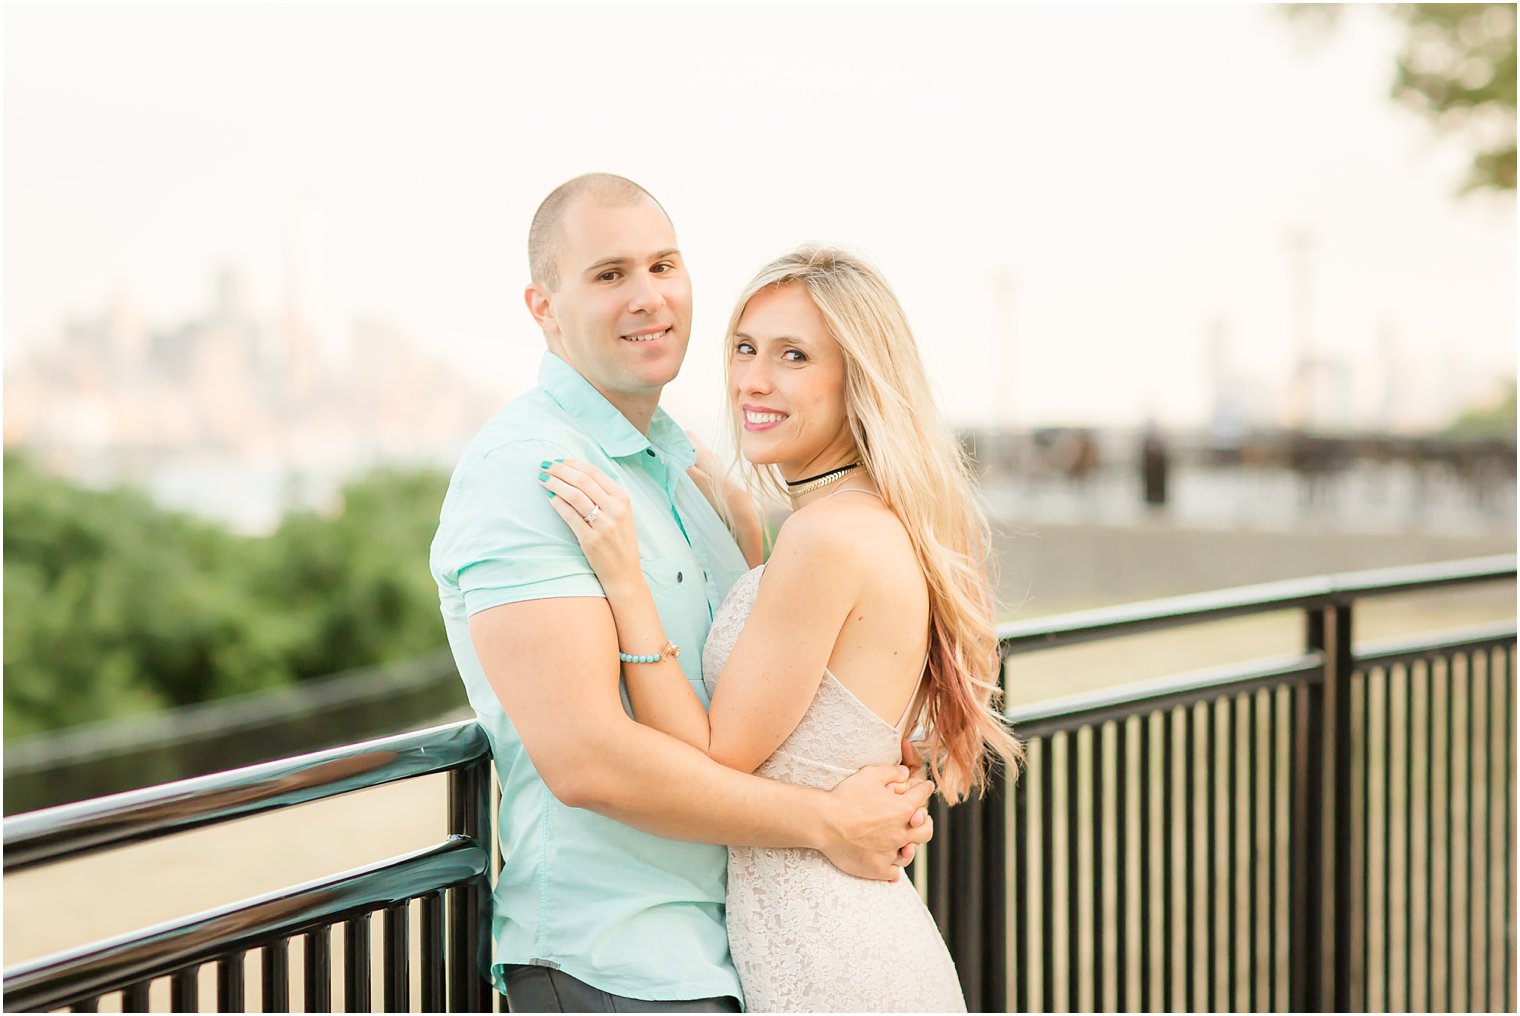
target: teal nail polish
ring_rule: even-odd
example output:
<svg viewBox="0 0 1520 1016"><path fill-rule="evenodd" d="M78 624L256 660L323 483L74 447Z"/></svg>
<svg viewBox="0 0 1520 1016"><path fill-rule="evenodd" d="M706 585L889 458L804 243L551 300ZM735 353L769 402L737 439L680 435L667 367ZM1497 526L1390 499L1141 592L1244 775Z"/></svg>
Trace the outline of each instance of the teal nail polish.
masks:
<svg viewBox="0 0 1520 1016"><path fill-rule="evenodd" d="M551 464L549 460L545 460L540 463L540 469L548 469Z"/></svg>
<svg viewBox="0 0 1520 1016"><path fill-rule="evenodd" d="M563 463L565 460L562 458L557 458L553 462L559 463ZM548 468L546 465L544 468Z"/></svg>
<svg viewBox="0 0 1520 1016"><path fill-rule="evenodd" d="M549 478L549 474L545 472L540 472L538 475L538 479L541 481L547 481Z"/></svg>
<svg viewBox="0 0 1520 1016"><path fill-rule="evenodd" d="M556 496L555 492L551 491L547 491L548 497L552 499Z"/></svg>

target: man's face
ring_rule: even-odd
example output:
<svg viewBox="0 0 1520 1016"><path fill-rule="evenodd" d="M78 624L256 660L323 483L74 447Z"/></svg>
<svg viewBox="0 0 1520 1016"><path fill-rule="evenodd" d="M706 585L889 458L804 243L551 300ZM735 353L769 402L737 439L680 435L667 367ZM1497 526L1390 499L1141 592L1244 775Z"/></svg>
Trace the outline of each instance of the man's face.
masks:
<svg viewBox="0 0 1520 1016"><path fill-rule="evenodd" d="M668 217L647 197L631 205L607 206L588 196L573 202L562 219L563 247L558 257L559 285L552 293L536 285L529 287L529 303L546 334L550 349L568 362L616 407L628 414L631 407L652 409L663 387L676 377L688 345L691 316L690 282Z"/></svg>

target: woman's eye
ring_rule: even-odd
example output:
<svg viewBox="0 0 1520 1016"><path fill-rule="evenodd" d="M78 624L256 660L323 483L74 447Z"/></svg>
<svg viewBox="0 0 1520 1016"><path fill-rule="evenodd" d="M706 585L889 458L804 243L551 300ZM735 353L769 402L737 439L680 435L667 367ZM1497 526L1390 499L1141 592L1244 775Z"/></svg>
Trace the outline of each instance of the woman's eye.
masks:
<svg viewBox="0 0 1520 1016"><path fill-rule="evenodd" d="M735 345L735 353L745 355L752 355L754 351L753 347L748 342L740 342Z"/></svg>
<svg viewBox="0 0 1520 1016"><path fill-rule="evenodd" d="M807 356L800 351L795 349L791 349L784 352L782 357L789 362L797 363L806 362Z"/></svg>

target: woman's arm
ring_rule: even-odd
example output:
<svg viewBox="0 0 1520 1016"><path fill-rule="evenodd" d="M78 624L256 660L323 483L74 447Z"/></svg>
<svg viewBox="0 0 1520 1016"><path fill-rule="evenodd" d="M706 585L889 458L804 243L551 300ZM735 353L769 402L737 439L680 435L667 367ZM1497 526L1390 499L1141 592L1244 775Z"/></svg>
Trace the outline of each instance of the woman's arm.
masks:
<svg viewBox="0 0 1520 1016"><path fill-rule="evenodd" d="M719 515L727 520L742 553L751 568L763 563L764 527L757 505L748 491L738 484L725 472L716 454L691 431L685 431L696 452L696 464L687 471L690 477Z"/></svg>
<svg viewBox="0 0 1520 1016"><path fill-rule="evenodd" d="M843 502L819 503L792 515L781 529L764 572L756 600L718 682L708 712L711 735L709 756L726 765L749 773L773 753L796 728L815 697L836 645L849 638L857 604L874 559L861 531L852 528Z"/></svg>
<svg viewBox="0 0 1520 1016"><path fill-rule="evenodd" d="M633 575L619 582L602 583L614 618L620 651L635 656L660 656L656 662L622 662L622 671L635 719L644 724L690 744L706 754L710 753L711 731L707 711L694 691L677 659L663 652L667 642L654 600L640 569L635 568ZM680 651L701 652L701 647L680 647Z"/></svg>
<svg viewBox="0 0 1520 1016"><path fill-rule="evenodd" d="M637 538L630 502L625 492L593 466L579 461L553 463L541 481L550 494L552 504L576 536L602 585L613 616L620 653L658 657L654 662L622 663L622 671L635 719L709 754L710 730L707 711L688 681L677 659L663 651L668 641L653 598L639 564ZM595 505L599 510L591 524L584 521ZM701 653L700 645L680 650Z"/></svg>
<svg viewBox="0 0 1520 1016"><path fill-rule="evenodd" d="M704 709L675 659L624 665L625 684L637 720L692 745L728 767L751 773L796 728L816 693L837 640L844 633L872 559L868 540L849 526L838 507L822 504L791 517L780 533L762 581L761 592L724 671L709 709ZM623 653L658 655L667 640L638 562L637 539L627 495L596 468L578 461L553 464L543 484L555 497L552 503L580 542L607 595ZM590 525L584 521L595 505L601 508Z"/></svg>
<svg viewBox="0 0 1520 1016"><path fill-rule="evenodd" d="M717 478L703 470L699 464L688 469L688 475L721 518L727 518L732 533L747 563L753 568L763 563L764 532L758 508L749 493L726 477Z"/></svg>

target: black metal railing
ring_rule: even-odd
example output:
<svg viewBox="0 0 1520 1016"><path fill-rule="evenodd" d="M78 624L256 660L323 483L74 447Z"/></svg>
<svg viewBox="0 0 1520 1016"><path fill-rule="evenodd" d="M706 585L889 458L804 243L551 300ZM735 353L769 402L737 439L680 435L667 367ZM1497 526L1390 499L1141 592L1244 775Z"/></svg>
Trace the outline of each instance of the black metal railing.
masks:
<svg viewBox="0 0 1520 1016"><path fill-rule="evenodd" d="M1258 586L1007 625L999 631L1005 660L1046 649L1257 614L1296 610L1306 620L1303 648L1293 655L1037 704L1009 714L1027 747L1027 765L1015 782L1002 773L987 798L936 813L937 836L927 854L928 900L957 961L971 1011L1278 1010L1514 1010L1515 621L1434 636L1352 645L1353 605L1369 598L1515 579L1515 557L1506 556Z"/></svg>
<svg viewBox="0 0 1520 1016"><path fill-rule="evenodd" d="M937 838L915 866L956 961L971 1011L1093 1009L1514 1009L1514 621L1421 639L1352 646L1352 606L1367 598L1515 579L1514 556L1257 586L1013 624L1000 630L1004 659L1041 650L1257 614L1296 610L1306 618L1302 651L1283 657L1039 704L1010 714L1029 751L1018 781L1000 775L986 798L937 813ZM369 1012L372 956L378 953L384 1010L490 1011L501 1002L485 981L492 790L487 741L475 723L461 723L6 819L4 833L6 873L424 774L449 773L448 839L419 852L6 970L6 1010L93 1009L117 991L124 1011L142 1011L164 995L174 1011L196 1010L202 967L212 967L219 1011L285 1011L294 992L290 948L299 937L303 1009L328 1011L339 973L343 1009ZM256 953L260 993L251 999L243 972ZM381 943L371 943L371 915L382 913Z"/></svg>
<svg viewBox="0 0 1520 1016"><path fill-rule="evenodd" d="M116 847L421 776L448 773L448 825L443 842L402 856L8 969L3 997L7 1011L96 1010L105 995L119 992L122 1011L147 1011L157 983L168 982L168 1003L174 1011L198 1011L201 968L214 964L217 1011L290 1011L292 988L291 944L301 939L300 1011L329 1012L334 1004L333 974L341 968L341 1004L346 1012L371 1012L371 916L381 914L381 1002L385 1011L483 1011L494 1005L494 993L484 978L489 899L491 778L488 742L476 723L464 722L27 814L4 821L4 867L7 874ZM259 959L258 995L250 998L243 970L253 952ZM333 929L342 935L342 955L334 957ZM413 959L412 928L416 925L418 942Z"/></svg>

